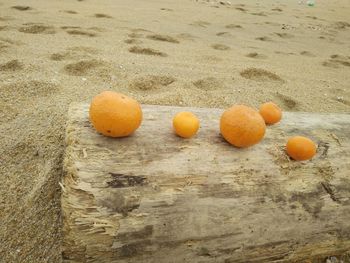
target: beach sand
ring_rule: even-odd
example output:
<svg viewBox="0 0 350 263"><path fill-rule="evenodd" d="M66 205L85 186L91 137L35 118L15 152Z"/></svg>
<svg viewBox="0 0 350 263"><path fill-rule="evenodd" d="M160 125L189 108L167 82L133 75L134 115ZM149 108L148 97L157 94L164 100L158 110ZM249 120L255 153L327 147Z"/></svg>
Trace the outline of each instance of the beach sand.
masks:
<svg viewBox="0 0 350 263"><path fill-rule="evenodd" d="M225 108L235 103L243 103L256 107L266 101L275 101L286 111L333 112L350 112L350 4L349 0L319 1L312 7L297 1L248 0L244 1L138 0L88 0L78 1L16 0L12 1L0 1L0 135L0 262L60 262L60 189L58 183L61 179L66 115L70 102L89 102L94 95L106 89L122 92L148 104Z"/></svg>

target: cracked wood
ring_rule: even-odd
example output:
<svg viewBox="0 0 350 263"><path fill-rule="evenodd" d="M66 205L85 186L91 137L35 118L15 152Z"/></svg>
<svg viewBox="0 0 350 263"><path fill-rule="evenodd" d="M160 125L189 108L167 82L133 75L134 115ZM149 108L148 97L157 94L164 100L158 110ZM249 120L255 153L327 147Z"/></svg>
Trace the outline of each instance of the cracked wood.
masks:
<svg viewBox="0 0 350 263"><path fill-rule="evenodd" d="M88 120L88 104L76 104L71 106L67 126L62 200L63 222L63 262L113 262L117 263L150 262L168 263L172 262L295 262L312 258L314 263L329 255L336 255L350 249L350 116L346 114L285 113L281 124L267 127L267 133L262 143L247 149L236 149L225 142L220 135L218 122L222 109L186 108L159 106L143 106L144 120L139 130L132 136L120 139L107 138L95 133ZM288 136L303 135L312 138L319 146L317 155L312 161L298 162L290 160L283 151ZM172 117L180 110L191 110L201 119L201 127L197 136L189 141L173 135L171 124Z"/></svg>

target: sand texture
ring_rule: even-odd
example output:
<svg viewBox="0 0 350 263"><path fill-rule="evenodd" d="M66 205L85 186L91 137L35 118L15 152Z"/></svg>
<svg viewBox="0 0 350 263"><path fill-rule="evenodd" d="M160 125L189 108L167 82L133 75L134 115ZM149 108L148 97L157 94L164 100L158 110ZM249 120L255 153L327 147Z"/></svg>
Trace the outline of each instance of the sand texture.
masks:
<svg viewBox="0 0 350 263"><path fill-rule="evenodd" d="M350 4L349 0L317 1L313 8L297 1L249 0L245 1L163 0L78 0L22 0L8 1L0 0L0 224L0 262L60 262L60 188L58 183L61 179L66 116L70 102L88 102L98 92L108 89L127 94L146 104L225 108L236 103L244 103L257 107L263 102L273 100L287 111L330 112L350 112Z"/></svg>

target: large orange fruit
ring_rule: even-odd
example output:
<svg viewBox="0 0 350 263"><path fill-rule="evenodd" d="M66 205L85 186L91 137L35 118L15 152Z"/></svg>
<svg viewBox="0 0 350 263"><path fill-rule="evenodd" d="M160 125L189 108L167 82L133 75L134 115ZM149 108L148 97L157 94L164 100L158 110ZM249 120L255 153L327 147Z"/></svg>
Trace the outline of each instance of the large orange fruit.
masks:
<svg viewBox="0 0 350 263"><path fill-rule="evenodd" d="M89 113L91 122L96 130L102 134L106 136L113 137L122 137L127 136L134 132L140 125L142 120L142 112L140 104L137 101L122 94L111 91L104 91L93 98L90 107Z"/></svg>
<svg viewBox="0 0 350 263"><path fill-rule="evenodd" d="M179 136L185 138L189 138L196 134L199 128L199 122L198 118L192 113L190 112L178 112L173 119L173 125L175 133Z"/></svg>
<svg viewBox="0 0 350 263"><path fill-rule="evenodd" d="M235 105L224 112L221 117L220 122L220 130L223 137L231 144L237 147L248 147L253 145L261 141L264 136L266 128L265 122L259 113L254 109L244 105Z"/></svg>
<svg viewBox="0 0 350 263"><path fill-rule="evenodd" d="M310 159L316 154L316 144L310 139L306 137L300 136L294 136L288 140L286 147L287 154L292 158L296 160L302 161Z"/></svg>

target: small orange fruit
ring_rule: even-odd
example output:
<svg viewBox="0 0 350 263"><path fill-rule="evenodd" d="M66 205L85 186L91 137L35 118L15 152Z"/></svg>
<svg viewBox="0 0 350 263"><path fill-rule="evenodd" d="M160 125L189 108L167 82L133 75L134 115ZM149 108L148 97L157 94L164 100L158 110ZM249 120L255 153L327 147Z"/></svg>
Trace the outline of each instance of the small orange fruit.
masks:
<svg viewBox="0 0 350 263"><path fill-rule="evenodd" d="M260 111L259 111L261 115L265 121L266 124L274 124L280 121L282 116L282 112L281 110L275 103L271 102L269 102L262 104L260 107Z"/></svg>
<svg viewBox="0 0 350 263"><path fill-rule="evenodd" d="M286 148L287 153L292 159L300 161L307 160L311 159L316 153L316 145L311 139L301 136L296 136L291 138L290 138L287 143Z"/></svg>
<svg viewBox="0 0 350 263"><path fill-rule="evenodd" d="M135 131L140 125L142 121L142 112L140 104L137 101L122 94L111 91L104 91L93 98L90 107L89 113L91 122L96 130L102 134L106 136L113 137L124 137L129 135Z"/></svg>
<svg viewBox="0 0 350 263"><path fill-rule="evenodd" d="M179 112L181 113L177 113L173 119L173 125L175 133L179 136L185 138L189 138L196 134L199 128L200 123L198 119L193 113L189 112Z"/></svg>
<svg viewBox="0 0 350 263"><path fill-rule="evenodd" d="M261 141L265 134L266 126L264 120L258 112L254 109L244 105L235 105L224 112L221 117L220 122L220 130L223 137L231 144L237 147L248 147L253 145Z"/></svg>

